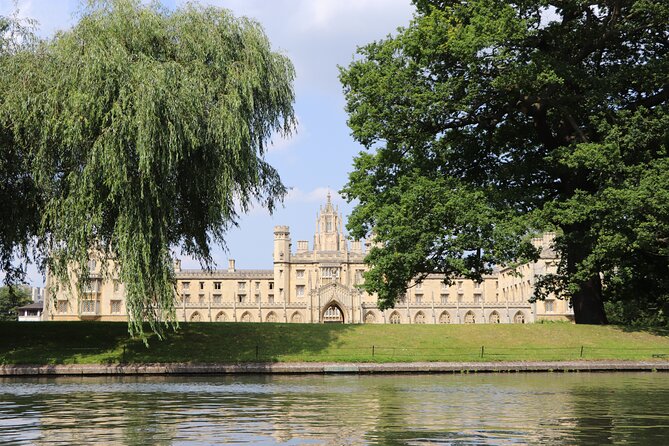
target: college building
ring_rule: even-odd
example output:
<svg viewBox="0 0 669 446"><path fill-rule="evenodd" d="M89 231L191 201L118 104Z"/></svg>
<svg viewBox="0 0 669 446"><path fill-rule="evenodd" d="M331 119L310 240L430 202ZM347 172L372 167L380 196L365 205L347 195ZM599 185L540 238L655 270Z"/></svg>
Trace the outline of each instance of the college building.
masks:
<svg viewBox="0 0 669 446"><path fill-rule="evenodd" d="M444 275L431 274L421 282L411 284L406 294L397 303L394 309L380 310L377 306L377 297L359 289L366 267L364 257L370 242L350 241L345 237L343 218L328 196L327 201L319 210L313 244L306 240L298 240L294 250L288 225L274 227L273 269L251 270L237 269L234 260L229 260L228 268L209 271L198 269L182 269L179 260L175 261L177 319L186 322L261 322L393 324L530 323L540 320L573 320L573 313L566 301L554 299L529 303L537 277L555 271L557 259L550 246L554 235L549 233L532 241L541 251L540 260L513 268L497 268L480 283L465 279L456 279L449 285L444 284ZM90 279L81 296L76 296L76 287L59 287L52 298L45 299L44 320L82 320L127 321L124 293L124 285L111 274L103 275L101 265L93 258L89 263ZM47 289L53 285L55 279L47 273Z"/></svg>

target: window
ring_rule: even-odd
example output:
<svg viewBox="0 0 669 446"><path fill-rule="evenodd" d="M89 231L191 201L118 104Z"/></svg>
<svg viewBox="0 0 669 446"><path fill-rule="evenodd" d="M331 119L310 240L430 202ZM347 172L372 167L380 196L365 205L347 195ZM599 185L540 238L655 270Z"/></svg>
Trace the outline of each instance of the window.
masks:
<svg viewBox="0 0 669 446"><path fill-rule="evenodd" d="M242 314L241 318L241 322L252 322L252 317L250 313L248 312L246 312Z"/></svg>
<svg viewBox="0 0 669 446"><path fill-rule="evenodd" d="M450 315L448 312L444 312L440 315L439 319L439 323L442 324L450 324Z"/></svg>
<svg viewBox="0 0 669 446"><path fill-rule="evenodd" d="M372 312L368 312L365 316L365 323L371 324L376 322L376 318L374 314Z"/></svg>
<svg viewBox="0 0 669 446"><path fill-rule="evenodd" d="M305 286L303 285L297 285L296 288L296 293L297 297L304 297L305 293Z"/></svg>
<svg viewBox="0 0 669 446"><path fill-rule="evenodd" d="M111 313L113 314L117 314L121 313L121 301L119 300L112 300L110 301Z"/></svg>
<svg viewBox="0 0 669 446"><path fill-rule="evenodd" d="M61 314L66 313L67 313L68 305L68 301L66 300L58 300L57 303L57 312Z"/></svg>
<svg viewBox="0 0 669 446"><path fill-rule="evenodd" d="M421 294L416 294L415 296L415 300L416 304L420 304L422 303L423 295Z"/></svg>
<svg viewBox="0 0 669 446"><path fill-rule="evenodd" d="M269 282L269 289L272 290L274 289L274 282Z"/></svg>
<svg viewBox="0 0 669 446"><path fill-rule="evenodd" d="M418 290L422 290L422 282L417 282L415 285L415 289Z"/></svg>
<svg viewBox="0 0 669 446"><path fill-rule="evenodd" d="M441 288L442 290L446 290L448 289L448 285L446 283L442 282L441 283Z"/></svg>
<svg viewBox="0 0 669 446"><path fill-rule="evenodd" d="M554 301L550 300L546 300L548 301L545 301L545 310L547 313L551 313L554 312Z"/></svg>
<svg viewBox="0 0 669 446"><path fill-rule="evenodd" d="M213 294L213 303L218 304L220 304L222 300L222 298L221 294Z"/></svg>
<svg viewBox="0 0 669 446"><path fill-rule="evenodd" d="M203 294L199 294L198 297L198 303L200 304L204 304L205 302L205 295Z"/></svg>
<svg viewBox="0 0 669 446"><path fill-rule="evenodd" d="M296 270L296 278L301 279L303 279L305 271L303 270Z"/></svg>
<svg viewBox="0 0 669 446"><path fill-rule="evenodd" d="M113 285L113 289L114 293L118 293L119 291L120 285L118 280L114 280Z"/></svg>
<svg viewBox="0 0 669 446"><path fill-rule="evenodd" d="M270 303L274 303L274 296L273 294L269 294L268 297L268 302Z"/></svg>
<svg viewBox="0 0 669 446"><path fill-rule="evenodd" d="M189 290L190 288L190 282L182 282L183 290Z"/></svg>
<svg viewBox="0 0 669 446"><path fill-rule="evenodd" d="M82 313L95 313L96 311L96 301L94 300L82 300L81 303L81 309Z"/></svg>
<svg viewBox="0 0 669 446"><path fill-rule="evenodd" d="M220 290L221 288L221 282L214 282L214 289L216 290Z"/></svg>
<svg viewBox="0 0 669 446"><path fill-rule="evenodd" d="M257 293L260 289L260 282L255 282L255 289Z"/></svg>
<svg viewBox="0 0 669 446"><path fill-rule="evenodd" d="M525 316L523 312L520 311L516 313L516 314L514 317L514 321L515 323L524 324L525 322Z"/></svg>
<svg viewBox="0 0 669 446"><path fill-rule="evenodd" d="M415 323L418 324L425 324L426 322L426 318L424 313L422 312L418 312L415 317Z"/></svg>
<svg viewBox="0 0 669 446"><path fill-rule="evenodd" d="M246 295L244 294L239 294L238 297L238 302L240 303L244 303L246 299Z"/></svg>
<svg viewBox="0 0 669 446"><path fill-rule="evenodd" d="M238 290L241 292L245 291L246 289L245 285L247 284L244 282L238 282Z"/></svg>
<svg viewBox="0 0 669 446"><path fill-rule="evenodd" d="M337 267L324 267L321 269L322 273L322 277L327 278L334 278L339 277L339 268Z"/></svg>
<svg viewBox="0 0 669 446"><path fill-rule="evenodd" d="M276 313L272 312L271 312L267 315L266 320L266 321L272 323L276 323L278 320Z"/></svg>
<svg viewBox="0 0 669 446"><path fill-rule="evenodd" d="M458 281L457 284L458 288L458 292L462 292L463 290L463 281Z"/></svg>
<svg viewBox="0 0 669 446"><path fill-rule="evenodd" d="M390 324L400 324L401 322L401 318L398 312L393 312L390 317Z"/></svg>
<svg viewBox="0 0 669 446"><path fill-rule="evenodd" d="M199 289L202 290L204 289L205 283L206 282L201 282L203 281L199 282Z"/></svg>
<svg viewBox="0 0 669 446"><path fill-rule="evenodd" d="M474 302L478 304L482 303L483 300L481 294L475 294L474 297Z"/></svg>
<svg viewBox="0 0 669 446"><path fill-rule="evenodd" d="M360 270L360 269L355 271L355 284L361 284L363 281L363 274L364 270Z"/></svg>
<svg viewBox="0 0 669 446"><path fill-rule="evenodd" d="M499 324L500 322L500 318L499 314L495 311L491 313L489 317L489 322L492 324Z"/></svg>
<svg viewBox="0 0 669 446"><path fill-rule="evenodd" d="M465 324L474 324L475 322L475 316L473 312L470 311L465 314L464 321Z"/></svg>
<svg viewBox="0 0 669 446"><path fill-rule="evenodd" d="M302 323L303 321L302 315L298 312L296 312L292 315L291 320L291 322L294 323Z"/></svg>
<svg viewBox="0 0 669 446"><path fill-rule="evenodd" d="M475 286L474 284L475 289L480 289L481 287L481 283L477 282L475 282Z"/></svg>
<svg viewBox="0 0 669 446"><path fill-rule="evenodd" d="M92 259L90 261L89 259L88 266L89 272L94 272L96 269L97 263L96 265L96 260Z"/></svg>
<svg viewBox="0 0 669 446"><path fill-rule="evenodd" d="M406 298L406 294L403 294L398 297L398 303L401 304L405 304L407 299Z"/></svg>
<svg viewBox="0 0 669 446"><path fill-rule="evenodd" d="M326 220L326 232L332 232L332 220L329 216Z"/></svg>
<svg viewBox="0 0 669 446"><path fill-rule="evenodd" d="M440 296L441 304L447 304L448 302L448 294L441 294Z"/></svg>
<svg viewBox="0 0 669 446"><path fill-rule="evenodd" d="M256 303L260 303L261 301L261 295L259 294L255 294L255 301Z"/></svg>
<svg viewBox="0 0 669 446"><path fill-rule="evenodd" d="M183 297L183 301L185 304L190 303L190 294L184 294Z"/></svg>

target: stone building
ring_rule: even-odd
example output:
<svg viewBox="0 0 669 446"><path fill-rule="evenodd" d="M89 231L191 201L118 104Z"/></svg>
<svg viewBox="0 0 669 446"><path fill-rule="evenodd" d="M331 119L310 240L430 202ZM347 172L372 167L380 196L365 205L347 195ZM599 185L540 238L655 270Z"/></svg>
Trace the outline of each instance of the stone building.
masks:
<svg viewBox="0 0 669 446"><path fill-rule="evenodd" d="M543 302L529 303L537 276L555 269L556 258L550 247L551 233L533 242L543 248L539 262L514 268L499 269L479 283L466 279L456 279L452 285L444 285L443 275L432 274L420 283L413 283L394 309L380 311L376 304L377 298L360 290L356 285L361 284L366 266L363 260L370 243L346 240L342 215L334 207L329 196L317 215L315 237L311 249L307 240L298 240L294 250L288 226L276 226L274 230L273 269L261 270L236 269L235 260L229 260L228 269L210 271L182 269L179 261L175 261L177 300L177 317L180 321L203 322L276 322L307 323L427 324L448 323L529 323L540 319L571 320L573 315L565 301L552 299ZM89 262L90 282L80 299L61 287L53 299L45 299L46 320L96 320L123 321L127 319L123 284L113 278L102 277L100 265L94 259ZM47 287L53 279L47 275Z"/></svg>

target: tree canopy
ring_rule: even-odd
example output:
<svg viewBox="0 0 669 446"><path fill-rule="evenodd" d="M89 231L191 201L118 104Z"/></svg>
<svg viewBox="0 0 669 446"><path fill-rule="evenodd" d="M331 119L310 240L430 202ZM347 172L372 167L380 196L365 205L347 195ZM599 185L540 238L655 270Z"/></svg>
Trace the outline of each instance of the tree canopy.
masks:
<svg viewBox="0 0 669 446"><path fill-rule="evenodd" d="M415 0L417 11L411 24L392 37L360 47L357 59L341 71L353 137L368 149L358 155L343 194L358 201L348 225L353 237L374 234L377 245L367 256L371 266L365 286L369 292L378 292L383 306L392 306L413 277L435 272L478 279L495 265L511 265L537 257L528 240L539 231L557 230L555 247L561 258L557 274L541 277L534 299L542 299L549 293L571 300L577 323L606 323L603 302L636 302L661 314L669 298L669 5L665 0L470 0Z"/></svg>
<svg viewBox="0 0 669 446"><path fill-rule="evenodd" d="M190 5L171 11L154 4L144 5L138 0L90 1L75 27L46 40L20 38L5 30L18 29L11 20L2 20L5 28L0 53L0 131L3 213L0 223L0 259L5 270L11 268L10 259L30 248L62 280L73 270L85 282L89 254L117 263L119 279L126 284L126 296L131 332L141 331L142 321L149 321L154 329L161 329L156 322L173 320L175 295L171 249L178 246L205 265L211 265L210 243L225 244L225 232L256 200L271 210L287 192L276 170L263 159L269 139L276 133L287 135L295 130L293 78L295 70L286 56L273 51L261 26L251 19L234 17L228 10Z"/></svg>
<svg viewBox="0 0 669 446"><path fill-rule="evenodd" d="M18 317L18 308L31 302L31 295L27 288L20 286L16 287L2 286L0 289L0 321L16 321Z"/></svg>

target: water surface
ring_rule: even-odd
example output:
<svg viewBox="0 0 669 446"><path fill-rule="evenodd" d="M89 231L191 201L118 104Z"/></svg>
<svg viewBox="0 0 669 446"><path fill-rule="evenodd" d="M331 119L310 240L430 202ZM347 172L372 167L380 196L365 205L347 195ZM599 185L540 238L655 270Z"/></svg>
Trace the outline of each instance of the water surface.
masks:
<svg viewBox="0 0 669 446"><path fill-rule="evenodd" d="M0 443L25 444L216 444L325 444L329 445L386 444L428 445L433 444L666 444L669 440L669 373L543 373L527 374L386 375L380 376L343 375L259 376L16 378L0 380Z"/></svg>

